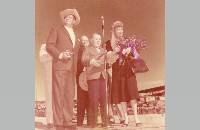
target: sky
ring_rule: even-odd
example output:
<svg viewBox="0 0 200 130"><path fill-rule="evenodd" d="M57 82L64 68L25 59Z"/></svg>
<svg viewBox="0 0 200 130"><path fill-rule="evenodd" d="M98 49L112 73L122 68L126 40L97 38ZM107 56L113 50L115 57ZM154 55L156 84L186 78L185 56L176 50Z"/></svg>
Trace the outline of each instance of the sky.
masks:
<svg viewBox="0 0 200 130"><path fill-rule="evenodd" d="M109 40L109 35L112 23L118 20L122 21L124 25L124 36L129 36L136 35L140 36L145 37L148 45L148 50L141 52L140 56L145 60L150 70L146 73L141 74L137 74L138 89L141 90L154 87L165 85L165 0L100 0L35 0L35 92L35 96L37 100L44 100L45 91L44 90L44 69L43 65L39 60L39 49L42 43L46 43L47 38L49 32L52 27L58 27L62 26L60 15L60 11L64 10L68 8L76 8L79 14L81 19L80 24L74 27L74 29L77 38L80 38L83 34L91 38L91 34L95 32L102 33L101 27L102 23L101 17L104 16L104 28L105 33L103 41Z"/></svg>

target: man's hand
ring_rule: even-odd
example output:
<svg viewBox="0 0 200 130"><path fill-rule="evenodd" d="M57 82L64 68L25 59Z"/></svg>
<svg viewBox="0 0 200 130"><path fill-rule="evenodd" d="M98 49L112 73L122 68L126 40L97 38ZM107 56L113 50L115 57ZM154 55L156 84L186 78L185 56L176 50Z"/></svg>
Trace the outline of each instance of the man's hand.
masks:
<svg viewBox="0 0 200 130"><path fill-rule="evenodd" d="M66 60L72 57L70 56L72 55L67 54L69 53L63 52L62 55L62 59Z"/></svg>
<svg viewBox="0 0 200 130"><path fill-rule="evenodd" d="M68 51L70 50L66 50L64 53L68 56L72 57L71 56L75 53Z"/></svg>
<svg viewBox="0 0 200 130"><path fill-rule="evenodd" d="M100 65L99 61L95 59L92 59L90 62L90 64L96 67L99 67Z"/></svg>
<svg viewBox="0 0 200 130"><path fill-rule="evenodd" d="M68 60L67 59L71 58L71 57L73 54L73 52L71 52L68 50L66 50L66 51L62 53L62 59Z"/></svg>

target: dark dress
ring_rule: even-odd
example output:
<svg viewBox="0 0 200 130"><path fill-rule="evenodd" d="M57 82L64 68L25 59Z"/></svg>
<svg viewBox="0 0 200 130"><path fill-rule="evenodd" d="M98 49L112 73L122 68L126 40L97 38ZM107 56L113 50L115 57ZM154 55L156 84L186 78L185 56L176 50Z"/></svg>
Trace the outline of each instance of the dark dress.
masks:
<svg viewBox="0 0 200 130"><path fill-rule="evenodd" d="M120 86L121 82L119 81L121 80L120 75L120 70L119 61L117 60L116 62L112 64L112 82L109 86L108 84L109 88L109 93L110 103L112 104L116 104L120 103L120 99L121 95L120 96L120 91L119 91L121 87ZM109 51L113 51L113 49L112 49L110 40L108 40L105 44L106 50ZM110 78L109 76L109 80L110 82Z"/></svg>
<svg viewBox="0 0 200 130"><path fill-rule="evenodd" d="M120 91L121 95L120 101L123 102L129 102L130 100L134 100L134 99L138 100L139 98L139 92L138 92L136 76L132 71L133 66L131 62L131 59L129 58L125 58L125 60L124 64L121 65L121 87ZM128 55L133 56L133 54L131 53Z"/></svg>
<svg viewBox="0 0 200 130"><path fill-rule="evenodd" d="M138 100L139 98L139 94L137 86L136 76L132 71L132 65L131 60L129 57L127 58L124 57L124 64L120 65L119 64L119 58L112 66L112 85L110 89L111 91L111 103L128 102L135 99ZM109 51L113 51L110 41L107 41L106 44L106 50ZM130 52L129 56L133 56L132 52L131 54Z"/></svg>

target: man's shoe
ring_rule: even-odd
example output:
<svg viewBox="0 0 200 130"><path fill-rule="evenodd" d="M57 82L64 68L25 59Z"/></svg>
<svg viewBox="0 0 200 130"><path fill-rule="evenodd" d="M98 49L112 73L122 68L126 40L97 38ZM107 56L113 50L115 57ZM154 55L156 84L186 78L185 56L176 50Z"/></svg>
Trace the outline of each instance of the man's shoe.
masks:
<svg viewBox="0 0 200 130"><path fill-rule="evenodd" d="M77 127L79 127L83 126L83 124L77 124Z"/></svg>
<svg viewBox="0 0 200 130"><path fill-rule="evenodd" d="M97 128L98 125L97 124L93 124L93 125L88 126L91 128Z"/></svg>
<svg viewBox="0 0 200 130"><path fill-rule="evenodd" d="M47 128L50 129L54 127L55 126L51 123L49 123L48 125L47 123Z"/></svg>
<svg viewBox="0 0 200 130"><path fill-rule="evenodd" d="M57 130L65 130L65 128L64 127L60 125L56 125L55 128Z"/></svg>
<svg viewBox="0 0 200 130"><path fill-rule="evenodd" d="M67 126L63 127L66 129L64 130L76 130L77 128L77 126L75 125L69 125L71 126Z"/></svg>
<svg viewBox="0 0 200 130"><path fill-rule="evenodd" d="M101 128L113 128L113 126L108 124L109 123L102 123L101 126Z"/></svg>

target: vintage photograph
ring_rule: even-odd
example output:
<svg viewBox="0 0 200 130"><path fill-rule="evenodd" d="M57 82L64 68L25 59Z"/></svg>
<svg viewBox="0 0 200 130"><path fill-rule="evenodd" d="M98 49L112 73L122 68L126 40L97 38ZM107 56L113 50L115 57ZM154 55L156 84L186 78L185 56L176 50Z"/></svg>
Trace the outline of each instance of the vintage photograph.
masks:
<svg viewBox="0 0 200 130"><path fill-rule="evenodd" d="M92 129L101 130L105 129L118 130L165 130L165 34L165 0L67 0L35 0L35 98L35 130L87 130Z"/></svg>

